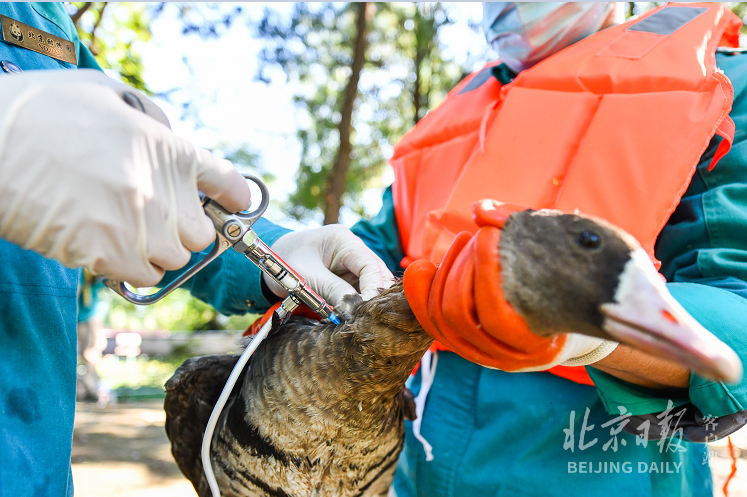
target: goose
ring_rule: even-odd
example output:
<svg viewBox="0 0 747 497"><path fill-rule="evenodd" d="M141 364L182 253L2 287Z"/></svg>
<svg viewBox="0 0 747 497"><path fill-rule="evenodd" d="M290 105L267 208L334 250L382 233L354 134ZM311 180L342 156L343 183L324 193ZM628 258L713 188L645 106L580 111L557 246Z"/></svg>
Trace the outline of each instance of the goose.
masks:
<svg viewBox="0 0 747 497"><path fill-rule="evenodd" d="M404 383L433 341L414 316L401 281L367 302L351 296L346 298L350 308L338 325L294 315L284 324L275 323L235 387L219 419L211 444L212 466L223 496L387 496L404 442L404 420L415 418L414 398ZM540 337L570 331L627 343L652 354L674 360L709 377L723 379L741 376L741 362L734 352L698 324L673 299L635 238L605 221L577 214L529 210L515 212L506 220L500 239L501 275L505 298ZM176 463L201 497L211 496L199 456L207 419L238 356L222 355L188 359L165 385L166 428Z"/></svg>
<svg viewBox="0 0 747 497"><path fill-rule="evenodd" d="M406 379L433 341L422 329L409 307L400 282L365 304L358 299L348 299L352 309L339 326L297 316L273 330L261 345L227 403L216 429L212 444L212 465L222 496L374 496L387 494L404 441L404 420L416 418L413 394L403 386ZM238 357L225 355L200 357L187 360L166 384L166 429L177 464L201 497L211 496L200 458L202 438L209 416L221 390Z"/></svg>

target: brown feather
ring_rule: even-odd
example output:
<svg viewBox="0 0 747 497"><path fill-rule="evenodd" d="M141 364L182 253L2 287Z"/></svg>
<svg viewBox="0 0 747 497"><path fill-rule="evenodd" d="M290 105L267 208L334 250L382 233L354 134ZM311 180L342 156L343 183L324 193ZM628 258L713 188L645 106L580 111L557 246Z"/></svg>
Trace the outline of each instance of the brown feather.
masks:
<svg viewBox="0 0 747 497"><path fill-rule="evenodd" d="M404 419L414 418L413 394L403 388L405 380L432 342L415 318L405 298L401 283L367 302L352 302L352 309L339 327L295 316L271 333L258 349L244 378L229 400L219 421L212 445L213 467L223 496L386 495L394 474L404 435ZM201 440L210 412L236 359L228 355L191 359L181 367L167 385L167 432L172 443L172 452L180 468L202 497L210 494L199 459Z"/></svg>

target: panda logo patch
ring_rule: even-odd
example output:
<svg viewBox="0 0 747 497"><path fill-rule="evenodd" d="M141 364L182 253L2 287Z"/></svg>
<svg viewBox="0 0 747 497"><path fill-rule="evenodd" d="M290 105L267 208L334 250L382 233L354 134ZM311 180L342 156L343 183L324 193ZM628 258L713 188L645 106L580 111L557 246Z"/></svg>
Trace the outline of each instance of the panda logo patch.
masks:
<svg viewBox="0 0 747 497"><path fill-rule="evenodd" d="M12 23L10 26L10 30L9 31L12 37L19 42L23 40L23 36L22 32L20 28L16 23Z"/></svg>

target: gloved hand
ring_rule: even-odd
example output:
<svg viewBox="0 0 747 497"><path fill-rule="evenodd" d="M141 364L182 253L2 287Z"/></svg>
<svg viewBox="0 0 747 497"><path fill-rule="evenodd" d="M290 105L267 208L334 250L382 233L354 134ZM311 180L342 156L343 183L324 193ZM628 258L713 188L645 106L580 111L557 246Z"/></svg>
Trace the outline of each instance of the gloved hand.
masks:
<svg viewBox="0 0 747 497"><path fill-rule="evenodd" d="M165 270L175 270L187 264L191 251L201 251L216 239L214 228L203 212L198 195L198 189L232 212L248 208L251 192L232 164L173 135L163 112L143 94L94 70L71 71L31 71L0 78L0 237L71 267L84 266L108 278L127 281L137 286L152 286L160 280ZM127 94L132 104L128 105L123 99Z"/></svg>
<svg viewBox="0 0 747 497"><path fill-rule="evenodd" d="M403 282L407 298L419 322L432 337L466 359L491 368L512 372L537 371L546 370L557 365L579 366L594 363L605 357L616 348L617 343L572 333L560 334L549 338L536 335L530 330L526 322L504 298L501 283L501 268L499 254L500 232L504 222L516 207L482 201L473 205L476 222L482 227L475 235L464 231L458 235L438 268L428 260L417 260L406 269Z"/></svg>
<svg viewBox="0 0 747 497"><path fill-rule="evenodd" d="M331 225L323 227L288 233L282 236L274 242L271 248L278 255L303 278L309 286L340 312L346 312L346 305L342 300L345 295L360 293L364 300L369 300L394 283L394 277L382 260L356 236L342 225ZM267 275L263 273L264 281L273 293L281 298L288 294Z"/></svg>

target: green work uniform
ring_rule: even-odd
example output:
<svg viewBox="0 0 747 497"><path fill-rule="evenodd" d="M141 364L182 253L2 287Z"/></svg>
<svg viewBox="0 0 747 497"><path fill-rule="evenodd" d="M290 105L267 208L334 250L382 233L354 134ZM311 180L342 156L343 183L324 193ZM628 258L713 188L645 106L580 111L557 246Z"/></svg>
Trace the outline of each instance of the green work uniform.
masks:
<svg viewBox="0 0 747 497"><path fill-rule="evenodd" d="M638 387L587 366L596 387L580 385L547 373L509 373L480 367L450 352L439 352L434 382L429 393L420 432L433 447L434 460L427 461L421 443L414 437L408 421L406 439L394 485L398 497L423 496L564 496L568 495L703 496L713 495L706 446L677 439L648 440L621 431L620 408L633 415L665 412L670 407L691 402L703 415L713 419L747 409L747 378L737 385L726 385L691 375L690 389L675 393ZM747 354L747 196L747 56L717 54L717 63L734 84L735 94L731 116L737 128L732 149L711 172L707 167L720 138L714 138L678 207L659 236L655 250L672 294L699 322L734 349L744 361ZM381 212L371 220L358 222L352 229L397 272L404 253L400 245L391 189L386 191ZM410 383L414 394L419 394L421 377L419 371Z"/></svg>
<svg viewBox="0 0 747 497"><path fill-rule="evenodd" d="M76 299L80 270L71 269L6 241L0 240L0 409L0 497L73 496L73 485L70 467L76 383ZM244 313L252 306L261 311L269 305L260 287L261 272L241 255L230 250L190 282L190 289L224 313ZM79 67L98 68L94 58L78 39L74 26L61 4L0 3L0 14L75 43ZM0 62L12 63L22 70L59 69L75 70L76 66L3 42L0 46ZM287 231L261 219L254 228L269 245ZM0 71L0 78L15 76ZM72 130L59 130L66 134Z"/></svg>

